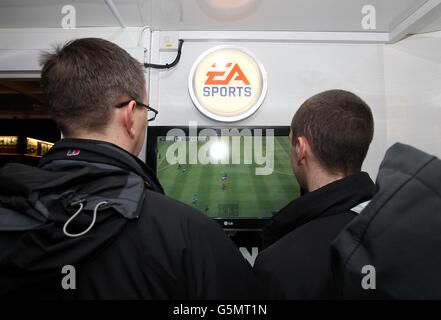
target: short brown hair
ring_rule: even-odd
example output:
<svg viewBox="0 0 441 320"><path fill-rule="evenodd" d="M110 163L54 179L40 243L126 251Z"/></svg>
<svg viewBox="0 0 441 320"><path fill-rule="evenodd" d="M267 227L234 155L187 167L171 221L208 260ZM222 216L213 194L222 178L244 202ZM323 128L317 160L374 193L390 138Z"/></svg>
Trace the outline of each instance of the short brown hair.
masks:
<svg viewBox="0 0 441 320"><path fill-rule="evenodd" d="M112 115L111 110L123 97L141 100L145 86L144 70L142 65L124 50L112 42L97 38L84 38L71 41L61 47L57 47L53 53L43 53L40 62L42 66L41 83L43 90L47 96L50 110L55 121L64 134L71 134L79 130L91 130L98 131L106 127Z"/></svg>
<svg viewBox="0 0 441 320"><path fill-rule="evenodd" d="M369 106L360 98L356 95L350 92L342 90L330 90L318 94L310 98L304 102L294 116L291 124L292 138L292 143L295 145L299 136L304 136L309 141L314 154L325 168L333 172L340 172L348 175L360 171L364 160L373 137L374 127L372 112Z"/></svg>

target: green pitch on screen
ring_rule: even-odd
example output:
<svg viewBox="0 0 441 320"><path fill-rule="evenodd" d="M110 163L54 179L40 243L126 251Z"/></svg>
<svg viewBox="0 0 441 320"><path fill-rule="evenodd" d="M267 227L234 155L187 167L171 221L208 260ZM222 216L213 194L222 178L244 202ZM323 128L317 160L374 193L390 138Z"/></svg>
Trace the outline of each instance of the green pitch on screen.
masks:
<svg viewBox="0 0 441 320"><path fill-rule="evenodd" d="M291 201L299 196L300 189L291 168L289 153L290 147L288 137L282 136L276 136L274 142L274 169L271 175L256 175L256 164L243 164L243 139L241 139L241 164L218 164L187 164L181 165L168 163L165 155L168 147L175 142L158 138L158 144L157 175L167 195L196 208L212 218L268 218ZM198 147L206 143L197 141Z"/></svg>

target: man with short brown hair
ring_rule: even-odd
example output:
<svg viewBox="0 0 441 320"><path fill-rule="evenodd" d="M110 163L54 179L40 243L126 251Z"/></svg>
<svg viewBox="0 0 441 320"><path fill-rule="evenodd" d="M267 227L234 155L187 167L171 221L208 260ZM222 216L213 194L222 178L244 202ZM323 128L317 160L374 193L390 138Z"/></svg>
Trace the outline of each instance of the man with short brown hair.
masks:
<svg viewBox="0 0 441 320"><path fill-rule="evenodd" d="M362 209L372 197L377 189L367 173L360 171L373 136L374 127L372 114L368 105L355 94L342 90L329 90L316 95L305 101L293 117L290 134L292 167L299 184L307 193L289 204L274 216L264 229L264 245L266 249L259 254L255 264L255 271L265 285L271 298L288 299L328 299L334 297L330 260L330 244L339 233Z"/></svg>
<svg viewBox="0 0 441 320"><path fill-rule="evenodd" d="M251 269L232 242L225 235L218 225L190 207L166 197L157 179L137 156L145 142L147 122L155 118L157 112L147 102L143 66L120 47L108 41L94 38L73 40L55 51L44 55L41 83L48 99L50 109L65 138L57 143L42 159L38 168L14 164L10 164L0 171L0 296L9 298L90 299L242 299L257 297L256 284Z"/></svg>

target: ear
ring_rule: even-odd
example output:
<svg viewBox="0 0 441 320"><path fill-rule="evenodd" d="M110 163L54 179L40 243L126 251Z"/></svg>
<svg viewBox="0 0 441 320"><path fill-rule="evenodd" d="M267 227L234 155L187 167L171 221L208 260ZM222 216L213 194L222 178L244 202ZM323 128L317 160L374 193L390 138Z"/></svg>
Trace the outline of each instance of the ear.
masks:
<svg viewBox="0 0 441 320"><path fill-rule="evenodd" d="M132 100L127 106L124 110L124 117L123 122L124 120L124 126L127 133L131 138L134 138L135 134L134 126L135 116L136 106L137 108L136 102Z"/></svg>
<svg viewBox="0 0 441 320"><path fill-rule="evenodd" d="M302 162L306 157L309 144L307 140L304 136L299 136L297 142L297 143L295 146L297 153L298 164L301 164Z"/></svg>

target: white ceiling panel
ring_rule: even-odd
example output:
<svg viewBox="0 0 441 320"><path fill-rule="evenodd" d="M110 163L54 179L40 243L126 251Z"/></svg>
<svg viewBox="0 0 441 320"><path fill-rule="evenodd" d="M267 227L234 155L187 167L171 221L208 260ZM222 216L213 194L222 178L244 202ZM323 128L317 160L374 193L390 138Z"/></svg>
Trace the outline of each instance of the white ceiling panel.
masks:
<svg viewBox="0 0 441 320"><path fill-rule="evenodd" d="M0 28L28 28L41 27L60 28L63 16L62 9L64 5L73 5L76 10L76 27L119 27L120 23L107 3L112 2L125 27L150 26L155 30L209 30L265 31L332 32L389 32L424 5L436 0L270 0L108 0L0 0ZM441 10L439 5L431 14L429 18L419 22L411 31L420 32L439 30L441 26ZM362 8L365 4L373 5L376 10L376 30L364 30L360 24L363 17Z"/></svg>

